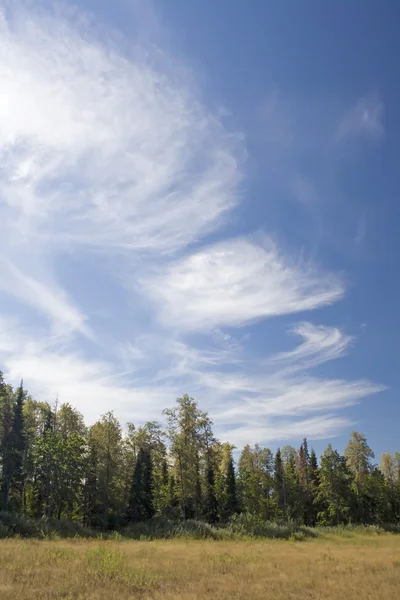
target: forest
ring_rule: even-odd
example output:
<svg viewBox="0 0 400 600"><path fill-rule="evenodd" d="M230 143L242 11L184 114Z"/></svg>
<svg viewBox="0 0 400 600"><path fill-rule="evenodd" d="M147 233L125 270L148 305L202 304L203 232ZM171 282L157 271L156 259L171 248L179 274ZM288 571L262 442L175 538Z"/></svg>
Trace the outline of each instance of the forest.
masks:
<svg viewBox="0 0 400 600"><path fill-rule="evenodd" d="M271 522L293 522L307 526L359 524L398 524L400 520L400 452L382 454L379 467L363 433L353 432L342 455L329 444L319 459L305 438L299 449L287 444L274 452L256 443L239 449L215 438L211 419L188 394L177 399L174 407L163 410L162 423L152 421L138 427L130 422L123 428L113 412L106 413L94 424L87 426L81 413L68 403L52 405L32 398L22 384L15 389L5 382L0 371L0 511L20 514L32 517L71 520L99 530L115 530L133 523L159 518L182 520L194 519L222 526L241 514Z"/></svg>

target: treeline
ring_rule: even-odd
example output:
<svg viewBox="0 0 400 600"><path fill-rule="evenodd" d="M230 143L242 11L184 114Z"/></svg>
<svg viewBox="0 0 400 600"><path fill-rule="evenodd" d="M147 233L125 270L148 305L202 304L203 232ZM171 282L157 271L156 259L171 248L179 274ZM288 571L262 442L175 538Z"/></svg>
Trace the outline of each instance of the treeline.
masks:
<svg viewBox="0 0 400 600"><path fill-rule="evenodd" d="M329 444L318 462L313 449L309 450L306 438L299 449L287 445L273 454L269 448L244 446L235 468L232 445L214 438L211 418L187 395L177 400L173 408L164 410L165 429L156 421L137 427L129 423L124 431L111 411L89 428L85 424L82 415L69 404L53 405L32 399L21 385L15 390L5 382L0 371L0 510L21 513L37 518L46 517L79 521L93 528L113 529L160 516L172 519L194 519L223 524L239 513L270 521L291 521L310 526L320 525L400 523L400 453L384 454L379 468L373 463L374 455L363 434L353 431L343 456Z"/></svg>

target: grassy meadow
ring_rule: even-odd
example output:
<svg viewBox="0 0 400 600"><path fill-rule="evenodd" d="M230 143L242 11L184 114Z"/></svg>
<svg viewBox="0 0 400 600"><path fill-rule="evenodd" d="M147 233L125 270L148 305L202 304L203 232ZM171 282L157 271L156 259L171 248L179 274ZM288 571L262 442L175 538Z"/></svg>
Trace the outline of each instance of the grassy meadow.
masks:
<svg viewBox="0 0 400 600"><path fill-rule="evenodd" d="M266 540L217 541L213 540L165 540L153 541L81 539L60 540L0 539L0 600L67 599L81 600L132 599L198 600L202 599L225 600L308 600L313 599L336 600L398 600L400 596L400 536L382 532L355 532L343 530L339 533L328 531L306 541Z"/></svg>

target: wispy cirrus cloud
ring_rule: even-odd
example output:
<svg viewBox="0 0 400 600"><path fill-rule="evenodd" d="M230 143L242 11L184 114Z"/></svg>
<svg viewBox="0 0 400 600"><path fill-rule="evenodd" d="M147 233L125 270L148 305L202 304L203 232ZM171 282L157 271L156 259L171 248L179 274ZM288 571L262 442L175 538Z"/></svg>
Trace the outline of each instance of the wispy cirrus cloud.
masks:
<svg viewBox="0 0 400 600"><path fill-rule="evenodd" d="M240 200L245 156L243 136L227 129L222 120L209 110L179 62L154 44L128 43L78 10L60 6L47 12L22 1L10 5L0 1L0 251L5 260L0 261L1 289L18 301L0 321L0 359L7 377L16 382L22 375L31 392L46 400L56 396L77 405L92 422L101 412L114 408L123 421L158 418L162 409L188 390L215 416L217 430L237 444L300 435L329 437L350 424L334 412L384 388L370 382L319 379L311 374L312 367L343 355L352 340L338 330L302 323L293 330L304 339L294 351L257 357L243 331L236 340L226 329L233 326L238 330L257 320L308 311L334 303L345 294L342 280L304 260L295 260L266 237L259 243L248 236L223 240L223 224ZM94 293L84 309L78 301L87 282L71 285L60 266L76 266L73 260L96 265L99 291L107 295L112 280L115 310L106 329L93 318L97 309ZM22 305L48 320L26 318ZM142 323L136 302L146 305L146 318ZM217 231L220 242L205 237ZM125 278L115 284L115 270ZM290 136L280 141L286 149ZM277 143L279 130L270 139Z"/></svg>
<svg viewBox="0 0 400 600"><path fill-rule="evenodd" d="M201 105L191 92L190 85L170 71L167 59L161 54L156 57L146 56L139 47L125 53L115 46L110 33L97 31L93 23L77 14L73 20L57 15L37 15L21 8L12 12L12 19L0 21L0 81L2 92L0 103L0 148L3 165L2 195L15 225L59 248L70 244L94 247L170 250L189 243L218 224L221 216L237 202L236 187L241 176L236 151L240 144L239 138L226 132L220 122Z"/></svg>
<svg viewBox="0 0 400 600"><path fill-rule="evenodd" d="M92 338L93 334L87 324L87 318L68 297L64 289L60 288L55 282L49 280L48 276L45 276L45 283L20 270L14 263L6 259L0 260L0 271L3 275L0 279L0 288L3 292L16 298L22 303L28 305L47 317L53 327L53 333L68 335L78 332L87 337Z"/></svg>
<svg viewBox="0 0 400 600"><path fill-rule="evenodd" d="M307 436L312 439L333 437L353 424L340 413L344 408L355 404L365 397L384 391L385 387L366 380L351 381L322 378L313 375L311 369L327 359L343 356L352 340L335 328L326 328L303 322L297 330L304 340L299 346L284 356L271 354L267 359L255 356L244 344L231 342L228 346L217 336L207 346L195 347L178 339L167 338L159 334L145 336L138 340L139 356L134 345L123 355L125 362L103 361L89 358L58 338L28 337L24 326L13 319L1 318L0 323L0 357L10 378L17 381L23 376L29 383L30 391L42 398L53 400L58 393L61 401L72 401L93 422L100 414L113 406L124 423L129 420L142 422L147 419L159 419L163 408L170 406L182 390L189 390L213 416L217 435L239 446L257 441L266 444L281 440L298 439ZM307 356L307 365L302 359Z"/></svg>
<svg viewBox="0 0 400 600"><path fill-rule="evenodd" d="M378 141L382 139L385 133L383 121L384 113L384 105L380 98L376 95L370 95L362 98L351 108L342 117L338 124L334 137L335 141L340 142L346 139L361 137L368 138L373 141Z"/></svg>
<svg viewBox="0 0 400 600"><path fill-rule="evenodd" d="M177 324L186 329L212 328L219 326L241 326L256 319L311 310L340 300L344 292L341 282L332 275L320 273L310 265L291 262L289 258L283 256L272 242L266 239L264 244L256 244L245 238L239 238L218 243L170 264L165 271L142 281L143 288L158 304L161 317L165 322Z"/></svg>
<svg viewBox="0 0 400 600"><path fill-rule="evenodd" d="M338 328L332 327L317 326L307 322L297 324L290 333L303 338L302 343L293 350L275 355L273 360L282 364L288 364L295 369L310 368L322 363L341 357L346 352L353 340L351 336L344 335Z"/></svg>

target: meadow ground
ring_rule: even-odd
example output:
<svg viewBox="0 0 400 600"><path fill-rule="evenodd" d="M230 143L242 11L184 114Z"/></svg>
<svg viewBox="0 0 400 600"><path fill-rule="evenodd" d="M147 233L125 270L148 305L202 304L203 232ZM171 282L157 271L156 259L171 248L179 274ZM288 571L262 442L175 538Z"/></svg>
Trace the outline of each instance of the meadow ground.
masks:
<svg viewBox="0 0 400 600"><path fill-rule="evenodd" d="M202 599L229 600L357 600L400 600L400 536L391 534L368 535L344 532L340 535L328 534L316 539L301 542L277 540L253 541L130 541L68 540L59 541L8 539L0 540L0 600L67 599L81 600L132 599L198 600Z"/></svg>

